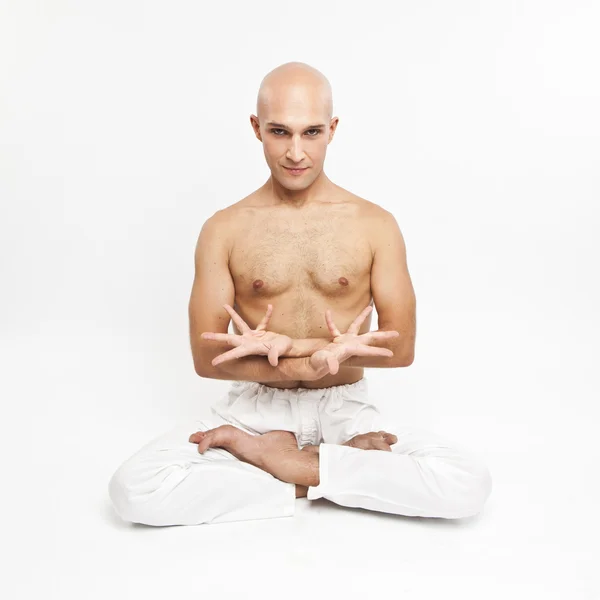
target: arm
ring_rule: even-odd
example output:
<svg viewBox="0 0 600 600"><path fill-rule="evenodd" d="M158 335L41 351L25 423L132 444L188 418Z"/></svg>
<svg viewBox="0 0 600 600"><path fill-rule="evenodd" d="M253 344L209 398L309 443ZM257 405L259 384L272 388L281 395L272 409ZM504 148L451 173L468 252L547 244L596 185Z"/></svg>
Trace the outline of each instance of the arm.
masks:
<svg viewBox="0 0 600 600"><path fill-rule="evenodd" d="M230 320L228 312L223 308L224 304L234 305L235 290L228 264L230 241L228 233L231 229L220 211L219 211L205 222L200 233L195 251L195 275L188 307L191 349L196 373L202 377L217 379L253 381L286 381L303 380L308 359L299 357L281 358L277 367L272 367L265 356L256 357L251 356L223 363L214 368L211 363L216 356L231 349L231 345L201 339L201 334L206 331L220 333L227 333Z"/></svg>
<svg viewBox="0 0 600 600"><path fill-rule="evenodd" d="M401 336L375 344L379 347L390 349L395 354L391 357L366 357L352 356L341 364L339 368L356 367L393 368L407 366L413 363L416 334L416 298L407 265L405 242L394 216L388 211L383 209L381 219L376 228L377 234L374 238L374 258L371 273L371 290L378 315L378 331L396 330Z"/></svg>
<svg viewBox="0 0 600 600"><path fill-rule="evenodd" d="M330 338L303 338L301 339L293 339L293 345L291 350L285 355L289 357L310 357L313 353L326 347L333 340Z"/></svg>
<svg viewBox="0 0 600 600"><path fill-rule="evenodd" d="M208 372L197 373L201 376L214 379L269 382L298 381L311 379L306 374L308 358L279 358L276 368L270 364L266 356L249 356L222 363L215 367L211 365Z"/></svg>

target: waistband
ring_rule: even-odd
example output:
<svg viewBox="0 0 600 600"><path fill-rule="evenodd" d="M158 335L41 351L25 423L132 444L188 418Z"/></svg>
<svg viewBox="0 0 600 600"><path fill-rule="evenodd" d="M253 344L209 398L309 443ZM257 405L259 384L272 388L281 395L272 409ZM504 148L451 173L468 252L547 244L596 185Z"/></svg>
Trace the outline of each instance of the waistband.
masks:
<svg viewBox="0 0 600 600"><path fill-rule="evenodd" d="M306 388L302 387L286 388L280 388L253 381L233 380L231 383L231 388L239 392L249 389L257 389L262 388L262 391L287 392L298 392L302 393L315 392L349 392L357 390L366 390L368 386L368 381L366 376L364 376L356 382L348 384L342 384L319 388Z"/></svg>

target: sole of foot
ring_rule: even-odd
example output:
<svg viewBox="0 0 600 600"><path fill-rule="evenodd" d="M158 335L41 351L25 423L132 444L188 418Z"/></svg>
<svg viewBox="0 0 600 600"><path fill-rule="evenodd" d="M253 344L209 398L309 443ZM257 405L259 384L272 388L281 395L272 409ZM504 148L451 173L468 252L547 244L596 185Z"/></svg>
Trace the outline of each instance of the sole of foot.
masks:
<svg viewBox="0 0 600 600"><path fill-rule="evenodd" d="M207 431L198 431L190 436L189 442L198 444L198 452L203 454L210 448L222 448L233 454L236 458L265 470L272 459L291 450L298 450L296 436L290 431L273 431L260 435L252 435L232 425L223 425Z"/></svg>

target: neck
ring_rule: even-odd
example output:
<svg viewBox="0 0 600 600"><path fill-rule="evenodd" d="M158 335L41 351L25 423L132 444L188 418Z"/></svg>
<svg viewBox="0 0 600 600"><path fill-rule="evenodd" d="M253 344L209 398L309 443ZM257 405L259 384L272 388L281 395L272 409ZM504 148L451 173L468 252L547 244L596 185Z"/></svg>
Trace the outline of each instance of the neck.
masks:
<svg viewBox="0 0 600 600"><path fill-rule="evenodd" d="M263 187L268 194L273 198L275 204L287 205L299 208L315 203L321 198L333 187L333 183L329 179L323 171L317 177L308 188L296 190L286 188L276 179L271 175Z"/></svg>

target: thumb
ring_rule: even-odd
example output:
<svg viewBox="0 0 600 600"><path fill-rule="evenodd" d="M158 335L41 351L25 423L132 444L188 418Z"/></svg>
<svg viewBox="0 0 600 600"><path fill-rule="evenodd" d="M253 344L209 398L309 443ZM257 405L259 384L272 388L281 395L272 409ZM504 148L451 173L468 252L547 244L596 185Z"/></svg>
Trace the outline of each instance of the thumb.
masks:
<svg viewBox="0 0 600 600"><path fill-rule="evenodd" d="M338 373L339 368L339 364L338 360L334 357L327 357L327 362L330 373L334 375Z"/></svg>
<svg viewBox="0 0 600 600"><path fill-rule="evenodd" d="M268 359L270 364L275 367L278 366L278 357L277 348L273 347L272 346L269 350L268 355Z"/></svg>

